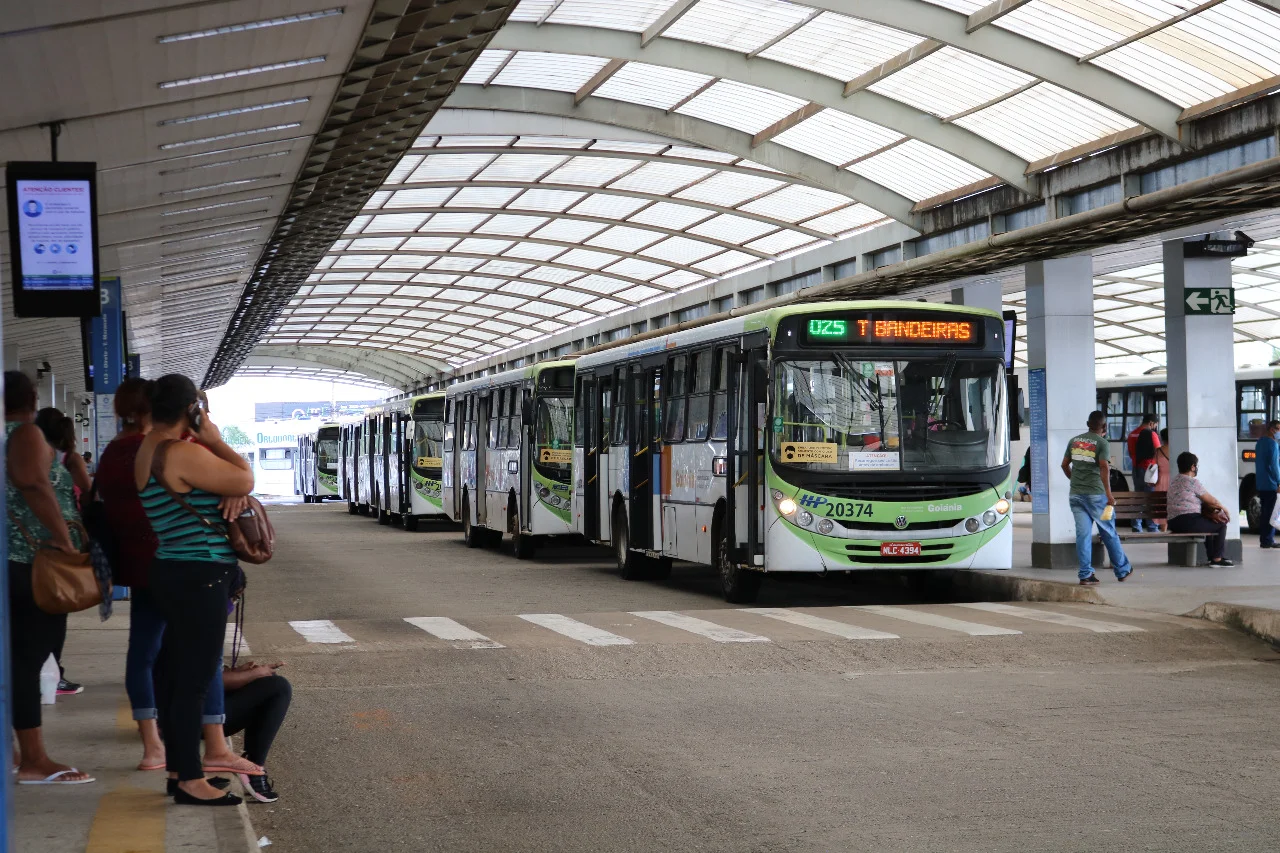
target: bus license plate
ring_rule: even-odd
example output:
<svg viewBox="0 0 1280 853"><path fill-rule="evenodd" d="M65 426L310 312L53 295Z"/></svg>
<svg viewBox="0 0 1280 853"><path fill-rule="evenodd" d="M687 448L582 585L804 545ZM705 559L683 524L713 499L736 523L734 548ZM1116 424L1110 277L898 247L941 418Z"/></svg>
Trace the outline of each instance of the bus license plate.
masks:
<svg viewBox="0 0 1280 853"><path fill-rule="evenodd" d="M883 542L880 546L880 556L907 557L917 557L921 555L921 545L917 542Z"/></svg>

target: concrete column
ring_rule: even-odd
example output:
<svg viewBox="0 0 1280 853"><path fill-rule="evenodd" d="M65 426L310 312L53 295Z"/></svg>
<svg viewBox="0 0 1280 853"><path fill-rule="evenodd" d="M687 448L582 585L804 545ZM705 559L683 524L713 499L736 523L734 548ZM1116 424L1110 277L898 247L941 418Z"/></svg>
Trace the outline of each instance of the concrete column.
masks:
<svg viewBox="0 0 1280 853"><path fill-rule="evenodd" d="M991 281L981 281L968 283L952 289L951 294L951 304L991 310L998 313L1002 313L1003 297L1002 290L999 282Z"/></svg>
<svg viewBox="0 0 1280 853"><path fill-rule="evenodd" d="M55 381L55 375L51 369L40 378L38 385L38 392L41 406L59 407L60 401L58 385Z"/></svg>
<svg viewBox="0 0 1280 853"><path fill-rule="evenodd" d="M1231 259L1184 259L1182 240L1164 242L1165 326L1167 360L1168 418L1172 475L1176 475L1176 457L1188 449L1199 457L1199 481L1230 511L1233 519L1239 518L1239 494L1235 405L1233 315L1186 316L1185 287L1231 288ZM1237 561L1242 557L1239 524L1228 524L1227 557ZM1200 559L1207 558L1201 548ZM1171 548L1171 562L1176 558Z"/></svg>
<svg viewBox="0 0 1280 853"><path fill-rule="evenodd" d="M1097 408L1094 354L1093 284L1091 255L1079 256L1027 264L1025 270L1027 299L1028 373L1033 492L1032 564L1042 568L1076 568L1074 521L1068 504L1069 482L1059 469L1069 438L1086 431L1088 414Z"/></svg>

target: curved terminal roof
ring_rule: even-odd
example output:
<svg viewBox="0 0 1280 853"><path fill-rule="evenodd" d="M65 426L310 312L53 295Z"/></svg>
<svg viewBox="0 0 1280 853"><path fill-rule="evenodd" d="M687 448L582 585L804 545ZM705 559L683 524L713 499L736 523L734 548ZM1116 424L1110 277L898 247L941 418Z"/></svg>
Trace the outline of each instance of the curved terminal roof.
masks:
<svg viewBox="0 0 1280 853"><path fill-rule="evenodd" d="M431 124L262 338L272 346L344 346L436 359L453 367L792 255L891 220L913 224L922 209L1002 184L1037 194L1038 174L1147 133L1178 141L1180 122L1280 84L1280 18L1271 2L1166 0L844 0L837 2L762 0L523 0ZM1147 270L1099 285L1100 357L1161 349L1158 305L1139 295ZM1271 339L1272 313L1237 316L1240 337ZM448 113L492 110L479 135ZM573 121L573 134L547 132L548 118Z"/></svg>

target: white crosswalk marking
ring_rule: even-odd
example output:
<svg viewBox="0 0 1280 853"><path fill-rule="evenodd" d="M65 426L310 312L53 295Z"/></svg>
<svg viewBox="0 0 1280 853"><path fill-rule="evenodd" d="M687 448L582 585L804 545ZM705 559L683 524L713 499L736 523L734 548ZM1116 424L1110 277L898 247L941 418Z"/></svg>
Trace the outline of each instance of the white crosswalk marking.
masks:
<svg viewBox="0 0 1280 853"><path fill-rule="evenodd" d="M898 635L886 632L865 628L788 609L776 608L752 608L745 611L825 633L832 634L848 639L899 639Z"/></svg>
<svg viewBox="0 0 1280 853"><path fill-rule="evenodd" d="M597 646L630 645L634 644L633 640L595 627L560 614L520 614L519 618L589 645Z"/></svg>
<svg viewBox="0 0 1280 853"><path fill-rule="evenodd" d="M770 642L770 638L723 626L698 618L670 611L640 611L631 613L633 615L702 636L718 642Z"/></svg>
<svg viewBox="0 0 1280 853"><path fill-rule="evenodd" d="M304 620L302 621L290 621L289 625L310 643L329 644L354 643L353 639L339 628L331 620Z"/></svg>
<svg viewBox="0 0 1280 853"><path fill-rule="evenodd" d="M498 649L506 647L452 619L445 617L405 617L404 621L438 638L450 642L456 649Z"/></svg>
<svg viewBox="0 0 1280 853"><path fill-rule="evenodd" d="M224 651L229 656L234 648L236 625L233 623L227 623L224 638ZM243 635L241 635L239 643L239 655L247 657L252 654L250 647Z"/></svg>
<svg viewBox="0 0 1280 853"><path fill-rule="evenodd" d="M1020 607L1002 603L979 602L975 603L963 603L956 605L963 607L1054 624L1082 628L1098 633L1143 632L1142 628L1122 623L1090 619L1051 611Z"/></svg>
<svg viewBox="0 0 1280 853"><path fill-rule="evenodd" d="M962 620L930 612L899 607L872 605L849 606L848 609L859 610L904 621L956 631L976 636L989 635L1019 635L1021 631Z"/></svg>

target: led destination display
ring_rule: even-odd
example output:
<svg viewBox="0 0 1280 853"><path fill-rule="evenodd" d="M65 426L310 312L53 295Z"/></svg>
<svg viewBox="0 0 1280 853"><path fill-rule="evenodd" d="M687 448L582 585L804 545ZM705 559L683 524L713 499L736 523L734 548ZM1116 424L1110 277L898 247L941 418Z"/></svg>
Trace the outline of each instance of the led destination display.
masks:
<svg viewBox="0 0 1280 853"><path fill-rule="evenodd" d="M804 328L804 342L812 347L827 344L862 345L870 344L963 347L979 347L983 345L982 335L983 323L978 319L957 319L937 314L896 314L864 314L835 317L810 317Z"/></svg>

